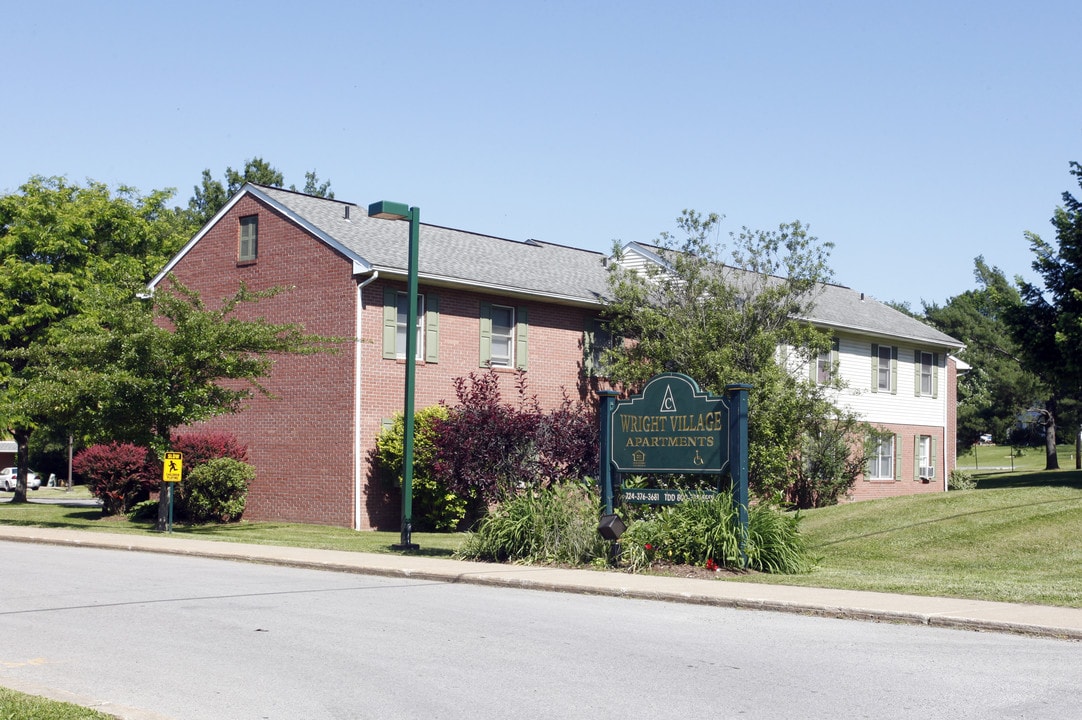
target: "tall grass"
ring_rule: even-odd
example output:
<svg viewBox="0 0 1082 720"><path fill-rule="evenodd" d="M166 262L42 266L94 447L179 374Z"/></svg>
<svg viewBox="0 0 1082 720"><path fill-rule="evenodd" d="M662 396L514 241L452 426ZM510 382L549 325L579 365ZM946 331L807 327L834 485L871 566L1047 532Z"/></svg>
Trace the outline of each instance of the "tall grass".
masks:
<svg viewBox="0 0 1082 720"><path fill-rule="evenodd" d="M600 506L595 494L586 486L576 483L562 483L546 489L526 491L503 502L480 522L475 532L468 534L458 554L462 558L507 562L573 564L587 564L607 554L607 546L597 531Z"/></svg>
<svg viewBox="0 0 1082 720"><path fill-rule="evenodd" d="M654 516L632 523L622 539L623 561L630 570L641 570L656 561L703 566L742 568L738 507L729 493L721 493L709 499L695 499L659 510ZM746 549L748 568L771 573L801 573L809 571L813 564L799 529L800 515L782 512L774 507L758 504L750 509Z"/></svg>

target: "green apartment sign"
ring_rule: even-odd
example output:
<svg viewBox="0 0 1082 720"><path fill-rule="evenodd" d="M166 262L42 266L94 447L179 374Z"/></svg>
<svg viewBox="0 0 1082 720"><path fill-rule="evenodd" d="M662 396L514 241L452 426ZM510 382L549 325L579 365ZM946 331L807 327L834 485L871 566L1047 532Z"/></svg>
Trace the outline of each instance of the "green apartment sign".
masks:
<svg viewBox="0 0 1082 720"><path fill-rule="evenodd" d="M715 397L701 391L693 379L683 374L667 373L653 377L643 389L641 394L617 403L612 415L610 444L614 470L628 473L721 473L726 470L729 459L729 407L725 398Z"/></svg>
<svg viewBox="0 0 1082 720"><path fill-rule="evenodd" d="M663 373L650 379L639 394L622 401L614 391L599 391L600 456L599 479L605 517L614 517L614 497L621 493L626 504L674 504L690 499L685 493L658 488L621 488L620 474L712 474L717 476L716 491L721 491L726 475L738 510L741 555L746 565L746 543L748 532L748 385L733 384L726 387L724 398L702 391L694 378L678 373Z"/></svg>

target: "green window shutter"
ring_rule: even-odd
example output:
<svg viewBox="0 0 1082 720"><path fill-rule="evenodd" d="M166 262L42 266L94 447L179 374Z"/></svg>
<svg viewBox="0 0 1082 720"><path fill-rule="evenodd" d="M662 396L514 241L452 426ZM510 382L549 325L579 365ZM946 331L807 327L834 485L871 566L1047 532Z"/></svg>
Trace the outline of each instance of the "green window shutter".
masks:
<svg viewBox="0 0 1082 720"><path fill-rule="evenodd" d="M938 398L939 364L939 353L933 353L932 376L932 398Z"/></svg>
<svg viewBox="0 0 1082 720"><path fill-rule="evenodd" d="M929 465L934 468L937 468L937 475L939 471L938 469L940 463L936 463L938 458L937 451L937 438L933 436L931 439L931 447L929 459Z"/></svg>
<svg viewBox="0 0 1082 720"><path fill-rule="evenodd" d="M898 348L892 345L891 350L890 381L891 393L897 395L897 380Z"/></svg>
<svg viewBox="0 0 1082 720"><path fill-rule="evenodd" d="M813 385L818 383L818 368L819 354L817 353L813 355L809 353L810 357L809 364L809 379Z"/></svg>
<svg viewBox="0 0 1082 720"><path fill-rule="evenodd" d="M426 297L425 334L425 363L438 363L439 359L439 296L430 292Z"/></svg>
<svg viewBox="0 0 1082 720"><path fill-rule="evenodd" d="M920 480L920 457L921 437L919 434L914 436L914 457L913 480L918 481Z"/></svg>
<svg viewBox="0 0 1082 720"><path fill-rule="evenodd" d="M524 371L528 369L528 350L527 341L528 319L528 311L526 307L516 308L515 347L515 351L516 369Z"/></svg>
<svg viewBox="0 0 1082 720"><path fill-rule="evenodd" d="M382 358L387 359L396 359L397 314L397 291L391 287L383 287L383 345Z"/></svg>
<svg viewBox="0 0 1082 720"><path fill-rule="evenodd" d="M922 353L920 349L914 349L914 395L918 397L921 395L922 358Z"/></svg>
<svg viewBox="0 0 1082 720"><path fill-rule="evenodd" d="M479 363L481 367L490 367L491 357L492 333L492 319L491 317L492 307L491 303L485 302L480 302L480 340Z"/></svg>
<svg viewBox="0 0 1082 720"><path fill-rule="evenodd" d="M595 327L596 319L587 315L584 321L583 340L583 367L587 377L593 376L597 370L593 355L595 338Z"/></svg>
<svg viewBox="0 0 1082 720"><path fill-rule="evenodd" d="M901 481L901 468L902 436L899 434L894 434L894 481Z"/></svg>
<svg viewBox="0 0 1082 720"><path fill-rule="evenodd" d="M840 338L833 338L831 346L831 368L832 376L835 372L840 370Z"/></svg>
<svg viewBox="0 0 1082 720"><path fill-rule="evenodd" d="M871 343L871 390L874 394L878 392L878 379L879 345L875 343Z"/></svg>

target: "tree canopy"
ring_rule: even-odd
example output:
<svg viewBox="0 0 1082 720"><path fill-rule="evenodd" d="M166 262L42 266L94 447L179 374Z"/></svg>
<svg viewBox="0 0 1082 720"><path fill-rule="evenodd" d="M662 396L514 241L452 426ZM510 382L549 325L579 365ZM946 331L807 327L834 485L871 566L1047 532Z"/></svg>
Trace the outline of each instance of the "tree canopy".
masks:
<svg viewBox="0 0 1082 720"><path fill-rule="evenodd" d="M0 197L0 426L9 429L18 446L19 483L15 501L25 500L28 439L35 428L60 413L51 397L28 387L42 359L48 357L56 330L80 318L91 317L102 308L132 298L187 239L189 228L181 213L166 206L173 192L164 190L142 195L132 188L121 187L114 193L104 184L91 181L82 186L57 177L33 177L17 191Z"/></svg>
<svg viewBox="0 0 1082 720"><path fill-rule="evenodd" d="M943 305L924 303L924 320L947 334L964 339L966 346L958 356L972 368L958 377L958 401L957 430L959 447L965 447L977 442L982 434L989 432L998 443L1010 442L1020 415L1040 402L1047 392L1039 377L1024 363L1022 350L1012 337L1004 315L1021 302L1019 293L998 267L989 267L982 255L974 260L974 272L977 288L951 298Z"/></svg>
<svg viewBox="0 0 1082 720"><path fill-rule="evenodd" d="M242 170L236 170L231 167L226 168L224 181L216 180L209 169L203 169L201 183L193 188L193 195L189 201L188 208L189 216L196 227L202 226L211 219L242 186L247 182L274 187L284 187L284 176L281 172L259 156L246 161ZM334 199L334 194L330 187L330 181L320 181L314 170L305 173L305 184L302 190L305 194ZM290 190L297 191L296 185L290 185Z"/></svg>
<svg viewBox="0 0 1082 720"><path fill-rule="evenodd" d="M751 383L750 399L757 411L749 420L749 482L761 497L773 498L785 493L792 502L813 502L796 498L790 479L797 475L792 464L806 447L807 433L835 432L846 436L859 430L857 418L837 408L827 398L824 388L808 381L808 373L789 372L797 364L805 365L831 347L831 337L802 320L812 306L822 283L831 278L827 260L831 246L810 235L800 222L782 224L774 231L743 230L730 235L730 249L716 239L720 216L685 210L677 220L678 234L662 233L652 249L666 265L649 267L643 272L621 266L622 250L616 247L617 262L611 265L609 298L605 311L612 335L624 338L604 353L603 363L609 380L629 391L637 391L651 377L661 372L682 372L696 379L702 388L720 396L728 383ZM814 502L829 502L839 494L832 489ZM793 355L782 359L779 348L789 348ZM828 416L840 421L834 425L821 423ZM824 477L821 488L831 482Z"/></svg>
<svg viewBox="0 0 1082 720"><path fill-rule="evenodd" d="M1049 390L1043 411L1046 428L1047 468L1058 468L1055 451L1057 422L1066 404L1077 403L1082 397L1082 203L1066 190L1062 195L1063 205L1056 208L1051 221L1056 234L1055 245L1044 240L1037 233L1027 232L1026 237L1035 256L1032 267L1041 278L1043 286L1019 279L1021 302L1007 306L1005 319L1029 369L1041 378ZM1070 172L1082 186L1082 164L1070 162Z"/></svg>

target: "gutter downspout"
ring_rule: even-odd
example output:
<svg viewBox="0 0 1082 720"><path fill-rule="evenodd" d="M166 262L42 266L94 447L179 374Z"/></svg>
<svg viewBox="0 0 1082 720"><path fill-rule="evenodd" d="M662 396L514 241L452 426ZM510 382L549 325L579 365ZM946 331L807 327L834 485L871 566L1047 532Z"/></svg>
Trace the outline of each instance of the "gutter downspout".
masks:
<svg viewBox="0 0 1082 720"><path fill-rule="evenodd" d="M379 277L379 270L374 270L371 276L357 285L355 355L354 377L355 381L354 391L353 436L354 482L354 531L361 531L361 494L363 470L361 456L361 438L362 368L361 354L362 350L363 328L363 289Z"/></svg>

